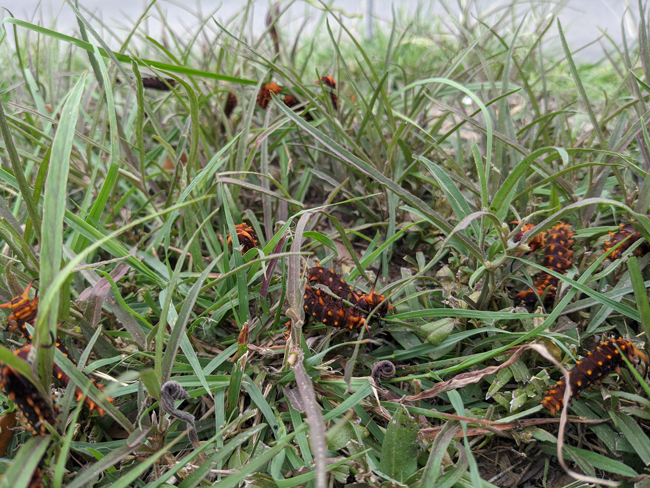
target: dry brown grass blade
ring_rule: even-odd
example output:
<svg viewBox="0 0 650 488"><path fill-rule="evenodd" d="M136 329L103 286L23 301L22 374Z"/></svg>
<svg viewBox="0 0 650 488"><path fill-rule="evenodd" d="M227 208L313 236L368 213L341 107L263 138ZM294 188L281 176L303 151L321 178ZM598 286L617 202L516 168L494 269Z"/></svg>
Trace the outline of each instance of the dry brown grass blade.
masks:
<svg viewBox="0 0 650 488"><path fill-rule="evenodd" d="M320 407L316 400L313 384L303 365L304 355L300 347L300 337L302 330L304 314L302 308L302 288L300 284L300 251L303 239L303 234L312 212L306 212L298 222L291 249L292 253L296 253L288 258L289 274L287 278L287 298L290 307L287 311L287 316L291 319L290 354L288 361L294 371L297 384L307 417L307 422L309 426L312 452L315 466L315 488L327 488L327 458L326 431Z"/></svg>
<svg viewBox="0 0 650 488"><path fill-rule="evenodd" d="M548 418L524 419L507 423L496 421L490 421L468 417L457 416L450 414L444 414L438 413L439 415L449 419L481 424L490 427L486 428L482 427L470 428L467 429L467 436L473 436L492 433L496 431L505 431L540 425L560 423L561 419ZM433 440L439 433L442 430L443 426L438 427L424 428L419 431L421 438L428 441ZM584 424L598 424L610 422L608 419L599 420L581 419L571 419L571 423ZM463 437L463 432L461 426L453 437Z"/></svg>
<svg viewBox="0 0 650 488"><path fill-rule="evenodd" d="M310 443L315 466L315 484L316 488L327 488L327 458L326 431L320 406L316 400L313 384L305 369L303 362L304 357L300 351L296 363L291 367L295 374L297 386L300 392L307 417L307 422L310 429Z"/></svg>
<svg viewBox="0 0 650 488"><path fill-rule="evenodd" d="M442 393L449 391L458 389L471 384L477 383L485 377L489 375L494 374L503 369L509 366L516 361L520 357L522 353L531 348L529 345L518 347L510 359L498 366L492 366L473 372L460 374L447 381L436 384L433 388L424 391L417 395L403 397L405 401L416 401L426 399L434 398Z"/></svg>

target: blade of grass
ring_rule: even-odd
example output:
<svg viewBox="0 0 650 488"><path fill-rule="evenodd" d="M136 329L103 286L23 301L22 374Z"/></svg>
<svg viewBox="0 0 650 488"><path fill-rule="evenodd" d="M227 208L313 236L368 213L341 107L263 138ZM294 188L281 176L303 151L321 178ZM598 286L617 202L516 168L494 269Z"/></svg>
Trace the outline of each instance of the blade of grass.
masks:
<svg viewBox="0 0 650 488"><path fill-rule="evenodd" d="M33 437L27 441L17 453L10 466L4 474L0 488L28 488L33 474L49 445L51 440L51 436L41 436Z"/></svg>
<svg viewBox="0 0 650 488"><path fill-rule="evenodd" d="M77 474L71 482L67 486L67 488L85 488L102 473L112 466L118 463L140 447L145 439L149 429L143 431L139 430L134 431L129 437L126 445L112 450L110 453L102 457L97 462L85 467L81 472Z"/></svg>
<svg viewBox="0 0 650 488"><path fill-rule="evenodd" d="M41 222L38 213L38 211L27 182L23 173L23 166L20 161L5 115L3 104L0 100L0 130L5 144L13 170L13 174L15 178L22 197L26 204L28 213L30 217L32 227L36 233L37 238L40 243L42 239L41 232Z"/></svg>
<svg viewBox="0 0 650 488"><path fill-rule="evenodd" d="M317 403L312 381L306 371L303 362L304 356L300 350L296 361L292 368L296 377L296 382L301 395L307 416L307 423L310 429L311 449L314 461L315 473L315 488L327 488L327 459L326 430L320 405Z"/></svg>
<svg viewBox="0 0 650 488"><path fill-rule="evenodd" d="M309 133L344 161L365 175L375 179L382 185L394 192L411 205L416 208L429 218L440 229L446 233L450 233L453 228L445 219L432 209L423 201L398 185L393 181L382 174L377 172L372 166L353 155L337 143L305 121L282 103L279 100L273 93L272 98L275 100L280 110L286 114L294 123ZM479 247L466 237L457 234L455 238L463 245L468 248L469 252L479 260L483 260L482 252Z"/></svg>
<svg viewBox="0 0 650 488"><path fill-rule="evenodd" d="M448 421L436 437L431 449L428 460L421 478L421 483L420 488L434 488L442 467L442 461L447 449L457 432L460 425L458 421Z"/></svg>
<svg viewBox="0 0 650 488"><path fill-rule="evenodd" d="M115 110L115 105L109 75L104 62L100 55L96 44L93 40L94 53L98 56L94 58L99 70L97 74L102 77L98 81L103 88L103 93L106 100L109 122L110 156L110 160L107 173L96 199L90 210L86 219L87 223L96 222L96 225L101 227L101 216L105 209L110 196L113 194L113 190L117 181L119 165L119 139L117 127L118 123ZM80 239L74 249L77 252L88 244L85 239Z"/></svg>
<svg viewBox="0 0 650 488"><path fill-rule="evenodd" d="M200 77L245 85L256 85L257 81L228 76L209 71L205 71L149 60L143 60L142 66L149 66L183 75ZM80 40L43 27L39 26L14 18L4 18L3 23L10 23L53 38L81 48L90 52L94 51L93 46L89 43ZM131 59L129 56L111 51L111 53L120 63L130 63ZM104 48L98 51L104 57L110 57Z"/></svg>
<svg viewBox="0 0 650 488"><path fill-rule="evenodd" d="M641 324L646 333L646 336L650 337L650 305L646 289L643 278L641 274L637 258L632 256L627 262L627 266L630 278L633 288L637 306L641 321Z"/></svg>
<svg viewBox="0 0 650 488"><path fill-rule="evenodd" d="M52 484L53 488L62 488L63 477L65 470L65 465L69 458L70 446L77 427L79 416L83 407L83 402L79 402L75 410L70 419L70 422L60 450L58 456L54 471L54 475L52 479Z"/></svg>
<svg viewBox="0 0 650 488"><path fill-rule="evenodd" d="M161 385L170 379L172 369L177 350L180 344L182 336L185 332L187 323L200 291L207 277L214 267L219 262L215 260L207 266L192 286L186 297L176 320L165 351L162 362L161 375Z"/></svg>
<svg viewBox="0 0 650 488"><path fill-rule="evenodd" d="M60 122L52 146L52 157L45 186L44 200L41 259L40 264L40 289L50 289L60 269L62 260L63 225L66 206L68 175L76 125L86 78L85 72L73 87L63 108ZM53 354L53 348L39 348L38 345L47 343L51 335L56 335L57 316L59 308L58 289L52 297L53 303L50 309L39 314L35 329L34 344L37 350L39 370L44 387L47 391L51 383Z"/></svg>

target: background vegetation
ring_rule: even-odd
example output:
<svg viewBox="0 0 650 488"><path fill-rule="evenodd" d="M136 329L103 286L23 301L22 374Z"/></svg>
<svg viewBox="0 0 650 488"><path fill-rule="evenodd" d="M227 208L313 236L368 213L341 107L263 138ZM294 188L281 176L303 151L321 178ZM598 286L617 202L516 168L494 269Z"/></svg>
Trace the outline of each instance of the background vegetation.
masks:
<svg viewBox="0 0 650 488"><path fill-rule="evenodd" d="M642 347L650 330L650 309L643 280L649 257L634 257L635 246L612 263L601 251L608 232L631 220L649 237L650 141L647 130L650 75L649 29L641 15L637 39L617 45L601 35L605 55L601 63L575 64L551 5L542 4L523 11L512 6L486 16L470 1L459 15L395 14L392 25L382 25L372 42L362 39L360 21L316 3L314 31L289 28L282 20L291 3L281 3L266 31L250 32L250 5L222 25L210 17L196 18L197 34L191 37L164 27L156 39L145 35L140 22L158 9L154 3L124 31L114 32L73 3L80 27L75 38L9 16L4 19L0 175L0 236L5 280L0 295L7 302L36 277L40 303L34 343L44 345L55 328L85 373L106 384L112 405L68 361L60 364L106 411L103 418L59 391L60 421L48 436L15 435L7 448L2 486L25 487L40 462L46 486L189 487L205 485L262 487L327 486L588 486L565 473L557 461L558 446L574 472L642 487L650 460L648 385L629 368L586 393L568 409L573 422L562 426L540 404L542 393L562 375L547 356L569 367L601 340L619 335ZM375 283L396 310L370 327L348 331L302 321L302 271L317 261L340 272L357 289L368 292ZM513 299L541 269L541 259L512 240L519 228L510 221L535 223L522 243L562 220L576 231L574 254L555 302L529 310ZM193 414L203 450L192 450L183 423L159 410L161 385L172 377L192 396L179 407ZM38 346L30 380L49 390L54 349ZM256 230L261 246L242 255L237 242L228 247L226 237L243 220ZM285 89L264 112L255 102L261 85L274 80ZM396 364L396 376L379 384L370 380L373 365L384 359ZM143 90L140 78L153 75L177 81L168 91ZM426 400L403 400L454 378L451 388ZM547 358L530 349L500 370L519 344L544 344ZM289 92L302 101L312 121L279 102ZM11 365L18 337L6 333L0 359ZM326 74L337 79L337 108L318 79ZM222 110L230 90L240 99L230 120ZM295 321L288 341L285 334L288 317ZM466 372L479 382L460 382ZM15 406L5 397L4 412Z"/></svg>

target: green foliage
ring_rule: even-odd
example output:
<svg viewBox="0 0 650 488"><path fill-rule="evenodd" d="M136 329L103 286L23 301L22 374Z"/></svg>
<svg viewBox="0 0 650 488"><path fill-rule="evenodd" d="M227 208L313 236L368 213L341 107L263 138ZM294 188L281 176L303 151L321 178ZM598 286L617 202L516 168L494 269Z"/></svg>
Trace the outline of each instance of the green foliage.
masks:
<svg viewBox="0 0 650 488"><path fill-rule="evenodd" d="M543 394L560 376L558 368L530 350L498 372L518 344L542 343L561 364L570 367L605 337L622 335L642 351L650 326L648 265L650 140L647 129L650 63L647 26L642 15L636 43L604 41L607 57L596 63L582 63L548 5L483 14L473 2L465 2L462 15L433 16L421 6L415 15L399 12L369 40L357 35L361 20L308 1L316 25L307 32L288 23L287 5L279 4L273 27L250 34L252 2L227 23L197 15L195 36L174 32L164 21L159 41L145 34L142 17L115 37L74 2L66 3L79 18L79 35L71 36L14 17L5 17L0 56L5 67L0 100L0 248L4 279L0 295L6 303L36 277L39 300L30 365L10 352L23 340L5 333L0 361L32 383L39 395L48 398L55 364L72 380L66 394L59 395L60 421L45 437L0 434L8 443L1 487L26 487L39 465L49 486L228 486L281 487L370 486L393 487L512 486L528 475L530 486L569 486L556 457L559 448L575 471L610 482L635 478L648 465L649 386L634 364L573 401L564 446L556 423L539 404ZM383 319L379 308L368 315L369 329L339 330L311 321L304 311L305 270L317 262L337 270L357 292L383 294L393 308ZM562 220L575 231L571 265L561 272L543 267L540 254L522 246ZM191 395L180 407L194 415L201 448L189 444L184 424L159 409L162 385L173 378ZM514 298L544 272L558 281L559 291L552 300L524 305ZM602 247L621 222L635 225L636 237L605 253ZM264 111L256 104L259 90L272 81L282 86ZM373 377L373 365L388 359L397 365L395 378ZM248 251L236 225L245 221L257 234L258 245ZM73 402L78 391L96 403L104 415ZM224 105L230 91L238 97L238 108L227 118ZM422 399L416 396L448 381L455 386ZM72 358L48 344L53 337L69 347ZM142 87L155 77L164 90ZM295 96L300 106L284 104L286 95ZM478 382L467 380L492 367ZM564 48L554 55L553 38Z"/></svg>

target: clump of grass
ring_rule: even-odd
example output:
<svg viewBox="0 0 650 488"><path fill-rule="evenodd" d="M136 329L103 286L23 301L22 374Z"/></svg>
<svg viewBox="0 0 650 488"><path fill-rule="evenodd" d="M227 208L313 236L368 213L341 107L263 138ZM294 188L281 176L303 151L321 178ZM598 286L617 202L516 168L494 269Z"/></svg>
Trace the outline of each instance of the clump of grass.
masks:
<svg viewBox="0 0 650 488"><path fill-rule="evenodd" d="M23 375L43 395L57 388L60 422L46 436L0 433L6 447L3 483L24 486L40 472L48 486L228 486L469 486L572 486L575 479L603 485L637 479L649 462L647 383L633 366L576 399L563 413L561 425L539 404L545 391L560 378L560 366L571 366L606 337L623 336L642 351L650 325L645 277L649 257L638 252L650 236L647 113L650 60L647 27L641 15L637 43L606 44L607 57L598 63L578 64L551 9L544 6L484 13L468 1L461 17L398 14L369 41L360 36L361 21L321 6L311 9L317 26L310 32L286 25L286 4L273 9L266 30L250 34L251 4L223 24L206 15L192 37L164 26L160 39L145 36L139 19L118 34L69 2L80 23L75 37L7 17L1 55L6 71L0 84L2 108L0 235L5 282L0 295L7 302L38 277L38 318L34 320L32 368L9 351L24 340L5 333L0 360ZM369 327L347 331L312 322L304 310L305 270L316 263L336 269L357 292L383 294L394 309L382 320L367 314ZM560 221L574 231L569 265L548 268L526 244ZM64 394L50 378L55 363L105 411L104 418L73 402L73 385ZM620 223L631 223L641 236L614 260L602 248ZM557 280L559 290L523 304L514 295L531 287L542 271ZM172 380L186 416L169 418L165 413L178 410L160 387ZM67 344L78 367L50 345L52 336ZM256 104L260 90L270 83L265 110ZM88 374L107 385L102 393L89 381ZM16 407L7 395L3 419ZM554 37L564 52L551 50Z"/></svg>

